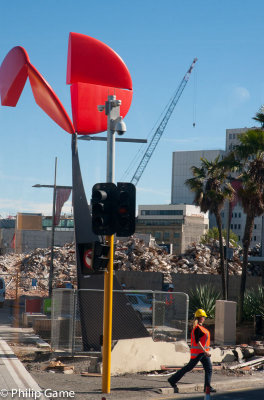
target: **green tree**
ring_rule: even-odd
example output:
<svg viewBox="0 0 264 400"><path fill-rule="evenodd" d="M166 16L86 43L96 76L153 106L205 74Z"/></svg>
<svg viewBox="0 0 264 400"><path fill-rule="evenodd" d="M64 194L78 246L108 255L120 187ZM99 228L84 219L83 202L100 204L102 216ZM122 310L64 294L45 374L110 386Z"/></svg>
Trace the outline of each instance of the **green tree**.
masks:
<svg viewBox="0 0 264 400"><path fill-rule="evenodd" d="M223 244L222 227L221 211L226 200L232 200L234 191L227 179L229 177L231 165L232 157L227 158L223 160L219 160L221 156L217 156L215 160L209 162L206 158L201 158L201 167L192 166L191 169L194 177L186 180L186 184L194 194L194 204L200 207L202 212L206 212L209 211L215 215L219 236L220 268L222 280L222 294L224 299L226 299L225 265Z"/></svg>
<svg viewBox="0 0 264 400"><path fill-rule="evenodd" d="M210 242L210 239L219 240L219 232L217 227L212 227L214 228L209 229L206 234L204 234L201 238L201 243L205 244ZM233 246L237 247L238 245L238 237L234 232L230 230L230 232L229 239ZM222 231L222 235L225 240L227 239L227 233L226 229L223 229Z"/></svg>
<svg viewBox="0 0 264 400"><path fill-rule="evenodd" d="M264 127L264 106L261 106L260 110L256 113L255 117L253 117L253 119L261 124L261 129L263 129Z"/></svg>
<svg viewBox="0 0 264 400"><path fill-rule="evenodd" d="M255 128L257 129L251 129L239 136L240 144L234 149L234 153L241 163L241 167L242 171L239 177L242 186L238 191L238 195L243 208L243 210L246 215L246 223L242 241L243 249L243 259L241 281L238 314L238 319L240 323L243 319L243 308L245 291L248 260L248 254L251 241L255 217L260 216L264 213L264 130ZM264 114L263 117L264 122Z"/></svg>

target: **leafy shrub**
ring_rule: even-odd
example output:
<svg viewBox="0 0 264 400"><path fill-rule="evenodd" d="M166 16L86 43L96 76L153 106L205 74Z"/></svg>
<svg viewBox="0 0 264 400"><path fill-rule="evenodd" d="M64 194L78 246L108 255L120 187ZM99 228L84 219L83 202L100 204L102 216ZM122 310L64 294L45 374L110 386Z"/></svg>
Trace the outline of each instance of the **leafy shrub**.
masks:
<svg viewBox="0 0 264 400"><path fill-rule="evenodd" d="M204 244L210 244L210 239L219 240L219 232L217 227L212 227L214 228L209 229L206 234L204 234L201 238L201 243ZM239 246L238 245L238 237L234 232L230 230L230 234L229 238L230 244L231 244L235 247ZM223 237L226 241L227 235L226 229L223 229L222 232Z"/></svg>
<svg viewBox="0 0 264 400"><path fill-rule="evenodd" d="M189 305L190 316L193 316L196 310L201 308L201 309L205 310L206 313L209 318L214 318L215 314L215 306L216 300L220 300L221 296L220 292L215 289L210 285L200 285L195 288L196 289L191 290L190 294Z"/></svg>
<svg viewBox="0 0 264 400"><path fill-rule="evenodd" d="M264 317L264 287L259 285L257 289L250 289L246 290L244 300L244 307L243 305L244 313L244 319L248 320L252 320L254 317L254 315L261 315L263 319Z"/></svg>

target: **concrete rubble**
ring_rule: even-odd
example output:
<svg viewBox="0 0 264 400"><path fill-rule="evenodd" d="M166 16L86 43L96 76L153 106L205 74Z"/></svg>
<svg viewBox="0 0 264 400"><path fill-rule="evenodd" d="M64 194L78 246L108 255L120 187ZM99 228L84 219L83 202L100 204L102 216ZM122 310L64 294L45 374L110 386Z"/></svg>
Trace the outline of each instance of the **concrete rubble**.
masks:
<svg viewBox="0 0 264 400"><path fill-rule="evenodd" d="M115 251L114 266L115 270L163 272L165 282L171 282L171 273L175 273L212 274L216 275L220 273L219 242L215 240L211 240L210 244L191 244L184 254L179 255L167 254L165 250L155 244L151 246L146 245L143 240L133 237L126 240L116 240ZM7 293L8 297L14 297L15 286L16 282L16 272L20 266L20 288L27 294L28 290L32 290L31 281L34 277L38 279L36 295L41 293L46 294L48 283L50 259L50 249L44 249L38 248L27 254L8 254L0 256L0 275L6 276L7 288ZM54 248L54 278L58 287L67 281L76 284L75 248L73 243L64 246ZM241 249L233 248L234 252L233 260L229 262L229 271L230 275L241 275L242 267L240 257ZM261 276L261 267L249 264L248 269L248 274L254 276Z"/></svg>

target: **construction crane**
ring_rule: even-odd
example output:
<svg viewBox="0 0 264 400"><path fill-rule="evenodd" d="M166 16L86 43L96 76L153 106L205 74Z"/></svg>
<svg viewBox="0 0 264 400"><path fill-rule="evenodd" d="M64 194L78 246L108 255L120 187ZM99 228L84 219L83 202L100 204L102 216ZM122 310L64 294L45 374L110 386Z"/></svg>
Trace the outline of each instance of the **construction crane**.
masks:
<svg viewBox="0 0 264 400"><path fill-rule="evenodd" d="M177 104L186 85L189 79L191 73L197 60L195 57L190 67L186 73L174 95L167 109L163 118L155 132L135 172L131 180L131 181L136 186L141 177L154 151L163 133L176 105Z"/></svg>

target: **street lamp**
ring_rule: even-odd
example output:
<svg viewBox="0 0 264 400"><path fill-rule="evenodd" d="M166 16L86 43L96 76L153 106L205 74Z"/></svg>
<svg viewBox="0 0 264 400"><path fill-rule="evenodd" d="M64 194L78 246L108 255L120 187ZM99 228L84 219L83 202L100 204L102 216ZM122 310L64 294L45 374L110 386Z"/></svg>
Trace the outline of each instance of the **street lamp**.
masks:
<svg viewBox="0 0 264 400"><path fill-rule="evenodd" d="M46 185L36 184L31 187L40 188L53 188L53 201L52 222L52 226L51 247L51 258L50 262L49 281L49 297L51 297L52 293L53 270L54 250L54 243L55 223L55 214L56 194L56 190L59 189L72 189L72 186L62 186L56 185L57 162L57 161L57 156L55 159L55 165L54 184L52 185Z"/></svg>

